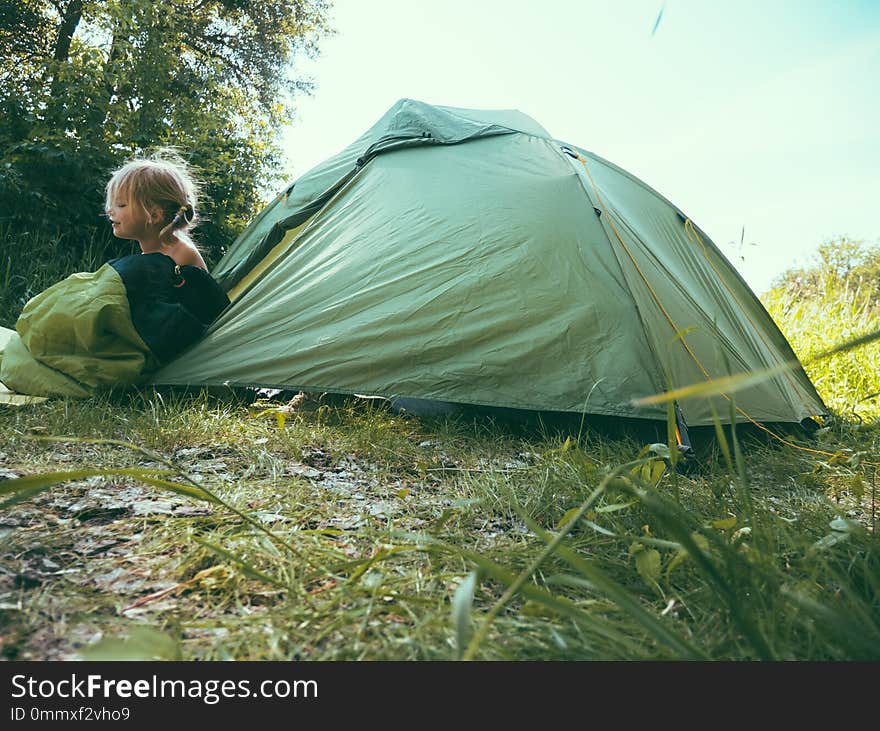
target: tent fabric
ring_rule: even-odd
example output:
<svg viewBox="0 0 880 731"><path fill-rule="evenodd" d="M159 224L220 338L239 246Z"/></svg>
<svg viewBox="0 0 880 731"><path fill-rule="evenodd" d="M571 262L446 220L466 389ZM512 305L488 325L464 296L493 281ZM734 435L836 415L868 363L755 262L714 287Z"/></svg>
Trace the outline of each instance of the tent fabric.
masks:
<svg viewBox="0 0 880 731"><path fill-rule="evenodd" d="M226 289L247 283L204 338L154 377L155 383L253 386L424 399L458 403L665 420L665 406L634 406L634 399L712 378L773 367L796 358L785 339L753 293L713 243L680 210L638 179L590 152L558 140L520 112L455 109L402 99L354 143L301 177L262 212L228 251L213 273ZM734 394L738 418L764 422L798 422L827 411L806 374L799 368ZM728 421L729 400L686 398L679 403L689 425L711 424L715 413ZM274 249L252 281L243 279Z"/></svg>
<svg viewBox="0 0 880 731"><path fill-rule="evenodd" d="M426 105L412 100L401 100L369 130L341 152L309 171L272 202L247 229L247 235L238 238L212 273L221 285L229 289L267 254L287 231L299 225L317 210L371 157L383 151L409 145L454 144L485 136L519 132L546 137L548 133L532 119L517 111L485 112Z"/></svg>

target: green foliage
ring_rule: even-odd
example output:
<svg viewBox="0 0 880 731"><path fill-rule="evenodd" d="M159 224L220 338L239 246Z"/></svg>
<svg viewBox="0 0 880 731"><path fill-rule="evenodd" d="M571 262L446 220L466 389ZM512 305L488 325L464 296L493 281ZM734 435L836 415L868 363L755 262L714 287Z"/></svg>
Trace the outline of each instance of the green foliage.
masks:
<svg viewBox="0 0 880 731"><path fill-rule="evenodd" d="M874 420L880 415L880 343L873 343L817 361L811 361L812 357L826 350L832 344L850 340L880 328L880 250L844 238L827 243L818 249L818 263L809 268L787 272L775 287L763 296L763 303L789 341L826 404L841 415Z"/></svg>
<svg viewBox="0 0 880 731"><path fill-rule="evenodd" d="M52 238L64 233L66 246L75 251L111 244L100 214L103 209L102 189L111 170L128 158L157 146L179 146L204 183L203 222L198 239L214 261L263 204L263 192L274 186L280 166L279 127L291 114L294 94L309 90L309 82L294 77L290 64L302 54L315 54L318 40L327 33L325 0L299 0L289 3L186 0L165 5L142 0L60 0L15 0L0 9L0 222L28 231L40 230Z"/></svg>
<svg viewBox="0 0 880 731"><path fill-rule="evenodd" d="M774 288L786 294L792 299L820 299L825 296L846 291L854 293L857 305L873 302L876 307L880 293L880 248L868 246L862 241L841 237L826 242L818 248L813 265L805 268L789 270L780 277Z"/></svg>

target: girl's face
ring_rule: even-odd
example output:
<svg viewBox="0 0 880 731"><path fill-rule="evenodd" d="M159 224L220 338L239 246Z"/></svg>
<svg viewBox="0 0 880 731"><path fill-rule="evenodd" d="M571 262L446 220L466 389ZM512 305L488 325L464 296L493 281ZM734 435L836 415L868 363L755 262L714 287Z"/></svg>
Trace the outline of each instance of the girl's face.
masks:
<svg viewBox="0 0 880 731"><path fill-rule="evenodd" d="M144 207L121 197L116 197L108 207L106 211L111 224L114 236L121 239L141 241L149 235L150 222Z"/></svg>

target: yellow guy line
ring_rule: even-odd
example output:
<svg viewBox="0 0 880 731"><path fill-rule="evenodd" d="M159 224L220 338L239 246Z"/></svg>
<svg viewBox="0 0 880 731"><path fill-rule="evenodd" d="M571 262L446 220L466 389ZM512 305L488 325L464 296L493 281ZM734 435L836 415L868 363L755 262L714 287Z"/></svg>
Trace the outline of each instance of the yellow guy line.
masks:
<svg viewBox="0 0 880 731"><path fill-rule="evenodd" d="M744 315L754 329L756 333L768 350L773 351L765 338L761 330L750 316L747 308L742 305L736 295L727 284L724 278L712 262L706 245L690 218L686 218L684 226L686 235L693 241L697 242L702 249L704 257L706 261L728 293L741 307ZM781 374L786 378L794 389L798 391L798 387L789 371L786 371Z"/></svg>
<svg viewBox="0 0 880 731"><path fill-rule="evenodd" d="M597 199L615 235L651 294L655 302L663 314L676 335L681 332L665 308L645 275L640 268L636 260L626 245L606 207L587 165L587 160L578 152L576 157L583 165L592 186ZM677 340L681 342L683 346L706 378L711 381L710 375L693 352L682 334Z"/></svg>

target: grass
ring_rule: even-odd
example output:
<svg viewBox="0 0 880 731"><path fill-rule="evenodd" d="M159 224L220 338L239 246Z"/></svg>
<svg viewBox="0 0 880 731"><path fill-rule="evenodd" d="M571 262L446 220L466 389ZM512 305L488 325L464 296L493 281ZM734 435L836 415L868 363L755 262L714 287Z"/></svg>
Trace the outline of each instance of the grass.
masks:
<svg viewBox="0 0 880 731"><path fill-rule="evenodd" d="M821 248L820 262L810 271L792 273L762 297L763 303L793 347L825 403L834 411L851 420L875 420L880 417L880 341L823 359L812 360L813 356L826 350L831 342L844 342L876 330L880 324L880 308L878 304L880 253L877 249L867 250L844 241L838 245L830 243ZM874 268L863 274L856 268L846 276L841 274L841 265L832 258L840 255L840 247L849 253L854 261L869 260Z"/></svg>
<svg viewBox="0 0 880 731"><path fill-rule="evenodd" d="M636 440L609 440L597 434L517 434L484 421L421 420L358 401L296 409L279 419L273 405L192 394L145 391L0 411L0 459L6 470L28 475L81 468L166 470L165 459L248 517L120 475L74 479L3 510L0 591L2 654L12 660L143 655L190 659L435 660L472 659L877 659L880 655L875 467L880 429L839 425L822 433L815 447L845 456L832 463L813 454L771 445L750 445L742 456L746 485L718 451L708 455L698 476L665 471L654 486L640 481L631 467L653 459ZM46 437L118 440L138 447L92 441L53 441Z"/></svg>
<svg viewBox="0 0 880 731"><path fill-rule="evenodd" d="M112 242L106 232L96 233L94 240L82 250L69 246L62 231L52 233L40 230L22 230L14 225L0 222L0 326L13 328L18 315L28 300L48 287L75 272L96 270L109 259L133 253L131 243Z"/></svg>

